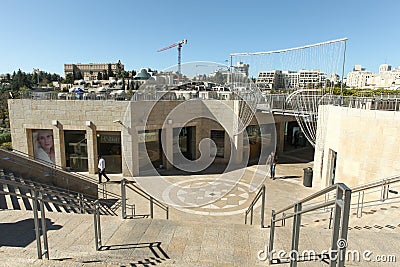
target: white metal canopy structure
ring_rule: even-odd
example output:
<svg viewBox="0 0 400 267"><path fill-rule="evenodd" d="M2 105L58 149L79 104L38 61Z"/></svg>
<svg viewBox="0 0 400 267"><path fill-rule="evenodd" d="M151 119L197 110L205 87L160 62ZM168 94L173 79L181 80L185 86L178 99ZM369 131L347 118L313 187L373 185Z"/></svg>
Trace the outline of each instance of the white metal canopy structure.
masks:
<svg viewBox="0 0 400 267"><path fill-rule="evenodd" d="M292 48L276 50L265 52L241 53L234 53L230 55L231 59L231 66L242 64L248 64L249 68L249 76L257 76L256 81L256 85L264 94L275 91L287 93L291 92L286 102L293 108L296 118L303 133L310 143L315 146L317 131L317 121L323 124L323 118L318 118L318 109L319 105L329 103L330 96L333 92L333 86L340 84L342 95L344 68L347 38L343 38L324 42ZM323 134L323 129L320 129L319 135ZM338 74L341 73L341 80Z"/></svg>

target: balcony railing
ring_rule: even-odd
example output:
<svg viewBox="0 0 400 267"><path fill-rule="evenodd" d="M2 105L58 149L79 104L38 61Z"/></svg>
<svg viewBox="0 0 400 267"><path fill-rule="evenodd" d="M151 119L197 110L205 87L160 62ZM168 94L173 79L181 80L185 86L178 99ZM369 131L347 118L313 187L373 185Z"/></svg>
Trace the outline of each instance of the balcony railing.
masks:
<svg viewBox="0 0 400 267"><path fill-rule="evenodd" d="M112 92L96 93L92 92L76 93L50 92L37 92L31 91L22 93L20 96L21 99L46 100L104 100L127 101L178 101L198 99L203 100L234 100L239 99L234 92L202 91L191 92L183 90L179 91L168 91L146 92L137 91L132 94L127 92L119 93ZM395 94L379 95L380 96L366 97L329 95L329 105L361 109L373 110L400 111L400 95ZM290 102L287 101L289 94L268 94L264 93L258 104L258 110L266 110L274 112L293 113L294 109Z"/></svg>

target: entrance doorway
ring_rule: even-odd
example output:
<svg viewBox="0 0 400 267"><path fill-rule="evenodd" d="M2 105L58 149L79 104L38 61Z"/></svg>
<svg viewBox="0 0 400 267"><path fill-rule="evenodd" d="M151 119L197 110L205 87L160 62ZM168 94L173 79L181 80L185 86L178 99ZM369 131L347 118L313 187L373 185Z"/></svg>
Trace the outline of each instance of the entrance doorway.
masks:
<svg viewBox="0 0 400 267"><path fill-rule="evenodd" d="M66 157L66 167L67 167L74 171L80 171L84 172L88 171L88 161L87 146L86 131L78 131L68 130L64 132L65 145Z"/></svg>
<svg viewBox="0 0 400 267"><path fill-rule="evenodd" d="M106 169L108 173L122 173L122 167L121 144L121 132L97 132L97 149L99 155L102 155L106 162Z"/></svg>
<svg viewBox="0 0 400 267"><path fill-rule="evenodd" d="M138 131L139 142L138 146L139 150L139 165L140 171L144 171L153 169L153 167L158 168L162 165L162 154L161 133L161 129L156 129L153 130Z"/></svg>
<svg viewBox="0 0 400 267"><path fill-rule="evenodd" d="M195 127L189 126L188 127L176 128L173 129L174 142L178 141L180 151L186 159L190 160L194 160L196 157L196 153L195 155L196 149L195 134ZM175 160L175 155L174 157L174 162Z"/></svg>
<svg viewBox="0 0 400 267"><path fill-rule="evenodd" d="M218 157L222 158L224 157L225 139L225 131L223 130L211 130L210 135L210 139L215 142L216 147L217 148L213 150L212 148L211 152L211 156L214 157Z"/></svg>
<svg viewBox="0 0 400 267"><path fill-rule="evenodd" d="M329 156L330 158L329 163L330 161L329 179L329 185L333 185L335 182L336 169L337 153L336 151L330 149L329 152Z"/></svg>

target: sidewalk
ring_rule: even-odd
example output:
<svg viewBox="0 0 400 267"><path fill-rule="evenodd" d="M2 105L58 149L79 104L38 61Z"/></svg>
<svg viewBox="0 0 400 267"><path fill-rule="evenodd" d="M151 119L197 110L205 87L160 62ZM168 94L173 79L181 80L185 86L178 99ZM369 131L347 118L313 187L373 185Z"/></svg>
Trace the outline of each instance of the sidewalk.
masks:
<svg viewBox="0 0 400 267"><path fill-rule="evenodd" d="M259 181L266 185L266 214L268 218L271 209L280 209L301 199L320 189L320 183L314 180L312 188L303 187L303 169L307 167L313 167L313 162L308 160L313 159L313 148L305 147L283 153L279 157L275 180L269 179L266 165L254 165L246 167L239 181L231 181L229 174L222 176L218 174L186 175L169 175L163 176L160 183L160 177L150 177L152 176L127 178L136 180L140 186L148 183L152 190L157 190L156 194L149 192L153 197L167 204L170 208L169 217L173 220L205 221L218 223L227 222L243 223L245 212L254 198L257 192L253 185ZM128 203L135 204L138 214L149 214L149 201L128 190ZM120 181L123 177L117 174L109 174L111 182L105 184L106 190L120 194ZM156 207L154 212L159 214L160 218L164 217L163 212ZM255 205L258 213L261 201ZM163 170L163 174L169 171Z"/></svg>

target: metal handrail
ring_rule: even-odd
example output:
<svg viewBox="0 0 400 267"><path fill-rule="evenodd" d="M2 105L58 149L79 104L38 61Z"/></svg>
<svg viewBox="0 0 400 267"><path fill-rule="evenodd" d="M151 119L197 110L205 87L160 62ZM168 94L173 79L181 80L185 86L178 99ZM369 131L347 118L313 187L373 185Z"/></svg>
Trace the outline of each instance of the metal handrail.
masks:
<svg viewBox="0 0 400 267"><path fill-rule="evenodd" d="M297 202L288 206L287 207L275 212L275 214L279 214L284 212L295 207L296 204L301 203L307 202L311 200L326 194L327 193L337 188L337 184L334 184L319 191Z"/></svg>
<svg viewBox="0 0 400 267"><path fill-rule="evenodd" d="M260 225L261 223L261 228L264 228L264 216L265 210L266 192L266 187L267 186L263 185L258 192L254 198L252 202L249 206L245 213L245 224L247 224L247 216L250 211L250 225L252 225L253 221L253 210L255 205L262 196L261 213L261 220Z"/></svg>
<svg viewBox="0 0 400 267"><path fill-rule="evenodd" d="M26 159L32 161L36 163L40 163L43 167L48 168L66 173L76 178L81 179L94 184L97 184L97 179L75 172L65 171L61 166L54 164L48 164L48 163L41 160L37 160L31 155L27 153L14 149L10 150L2 149L0 147L0 151L2 151L6 153L11 153L13 154L11 155L23 156L25 160ZM121 196L117 194L107 190L103 187L102 189L98 188L98 193L120 199L122 197ZM29 165L23 165L26 167L33 168ZM70 191L74 193L78 193L69 189L67 190ZM17 153L12 153L13 150ZM18 164L18 163L14 161L14 163ZM34 169L37 170L37 168Z"/></svg>
<svg viewBox="0 0 400 267"><path fill-rule="evenodd" d="M352 192L355 193L360 191L364 191L372 188L381 186L387 184L391 184L396 182L400 182L400 176L392 176L392 177L381 179L383 180L375 181L357 186L352 188Z"/></svg>
<svg viewBox="0 0 400 267"><path fill-rule="evenodd" d="M127 207L126 200L126 188L128 188L146 199L149 200L150 204L150 217L153 218L154 216L154 210L153 208L154 204L166 212L166 219L169 219L169 207L166 205L162 203L134 184L136 182L129 181L124 178L124 179L121 180L121 187L122 209L122 216L124 219L127 218L126 213L126 205Z"/></svg>
<svg viewBox="0 0 400 267"><path fill-rule="evenodd" d="M44 165L46 166L54 169L57 170L65 171L62 167L62 166L55 164L50 164L47 162L43 160L39 159L34 159L36 158L32 155L19 150L13 149L9 150L7 150L11 152L13 151L18 152L15 154L21 154L31 160L34 160L35 162L39 162ZM89 176L84 175L73 171L68 171L70 174L78 177L91 182L96 183L97 183L97 180L96 179ZM6 150L2 149L3 151L8 151Z"/></svg>
<svg viewBox="0 0 400 267"><path fill-rule="evenodd" d="M106 198L108 197L112 197L122 201L122 196L120 195L107 190L105 185L107 184L103 183L103 187L99 189L96 185L97 189L97 192L101 195ZM13 153L9 151L5 152L12 153L12 155L21 156L25 155L27 158L24 157L24 159L29 160L33 160L31 155L25 153L17 150L14 150L18 152L19 153ZM128 206L131 211L132 215L133 216L135 208L135 204L126 204L126 202L125 201L125 206L121 205L124 213L124 207L125 209L125 215L126 213L126 206ZM80 174L74 175L77 173L65 172L68 174L68 175L77 176L77 178L83 177L91 179L92 181L95 180L97 185L97 180L94 179L90 177ZM54 166L52 166L48 164L40 164L45 168L49 168L54 169ZM70 193L81 194L78 192L76 192L69 189L65 189ZM154 204L155 204L161 207L161 203L158 203L156 200ZM28 164L23 165L29 168L34 168ZM18 164L18 158L12 162L16 164ZM62 170L61 168L55 170L64 172L66 171ZM35 164L38 163L34 159ZM97 198L92 198L93 201ZM3 148L2 151L6 151ZM37 170L37 167L33 169ZM55 187L53 188L57 189L59 188ZM167 212L167 218L168 216L168 210ZM12 158L15 159L15 157ZM152 201L154 200L149 200Z"/></svg>
<svg viewBox="0 0 400 267"><path fill-rule="evenodd" d="M21 182L5 179L5 177L12 179L13 177L6 175L2 175L0 178L1 183L14 186L19 188L23 188L27 190L27 191L32 190L48 195L52 195L56 197L65 199L71 201L77 201L81 204L78 205L62 202L52 199L43 199L44 202L53 203L61 206L65 206L71 208L80 208L78 209L82 214L86 211L91 212L95 210L90 206L90 203L94 203L97 199L92 198L81 193L76 193L76 196L58 191L52 189L48 190L47 185L45 187L39 183L32 185L26 183L28 182L20 178L19 179ZM5 191L0 189L0 193L8 194L11 195L18 196L21 194ZM83 204L89 205L86 208ZM22 196L26 196L23 193ZM62 188L59 189L62 190Z"/></svg>
<svg viewBox="0 0 400 267"><path fill-rule="evenodd" d="M282 226L285 226L285 219L293 218L292 245L291 252L298 252L300 232L301 220L302 215L306 213L330 206L334 206L333 218L332 239L331 247L330 251L337 253L336 257L330 257L330 267L337 266L343 267L345 260L345 253L346 247L338 246L338 241L342 241L347 242L347 237L351 199L351 189L344 184L338 183L317 192L287 207L276 212L272 209L269 244L268 249L269 262L272 263L273 258L272 257L274 244L275 226L276 222L282 221ZM336 199L306 206L304 204L314 199L325 195L332 191L336 191ZM297 266L297 258L295 253L294 255L290 255L290 266L293 267ZM276 217L282 215L278 218Z"/></svg>
<svg viewBox="0 0 400 267"><path fill-rule="evenodd" d="M0 177L1 183L9 185L15 186L26 189L39 191L41 192L45 192L49 194L54 194L55 196L64 198L70 200L77 200L77 198L67 194L53 190L47 190L45 189L41 186L34 185L22 184L18 182L13 182L15 181L4 179L1 175ZM75 206L68 203L59 202L52 200L43 200L44 202L48 202L58 204L58 205L71 207ZM12 195L19 196L19 194L2 190L0 190L0 193L4 193ZM4 175L5 177L9 177L10 176ZM84 198L87 199L89 198Z"/></svg>
<svg viewBox="0 0 400 267"><path fill-rule="evenodd" d="M101 249L101 234L100 219L99 204L98 200L94 201L88 201L83 198L79 198L80 205L60 202L53 199L44 199L44 194L48 193L43 187L39 188L35 186L23 184L5 179L5 177L0 176L1 184L5 184L15 186L22 188L29 189L31 193L31 196L26 195L21 193L11 192L0 190L1 194L9 195L32 200L33 208L32 208L34 220L37 251L38 259L42 259L43 255L49 261L49 248L48 243L46 221L44 203L52 203L56 205L65 206L87 212L89 211L93 212L94 217L95 239L96 250ZM42 247L40 235L40 223L43 239L43 245L44 251ZM39 210L41 215L39 219ZM84 208L83 204L87 206ZM96 208L91 208L93 206ZM60 197L64 197L64 195Z"/></svg>
<svg viewBox="0 0 400 267"><path fill-rule="evenodd" d="M399 192L390 189L390 185L400 182L400 176L396 175L376 181L374 181L354 187L352 189L352 195L357 195L357 202L351 204L352 208L356 210L356 214L357 218L362 218L362 211L368 202L369 204L368 206L380 205L382 204L370 204L377 201L381 203L386 200L391 199L400 198L400 196L391 198L388 193L393 193L398 194ZM365 196L368 194L378 193L380 191L381 193L379 198L374 199L365 201ZM326 202L330 197L334 198L336 195L329 196L331 195L327 194L328 198L327 197ZM375 191L371 191L371 189L376 189Z"/></svg>

